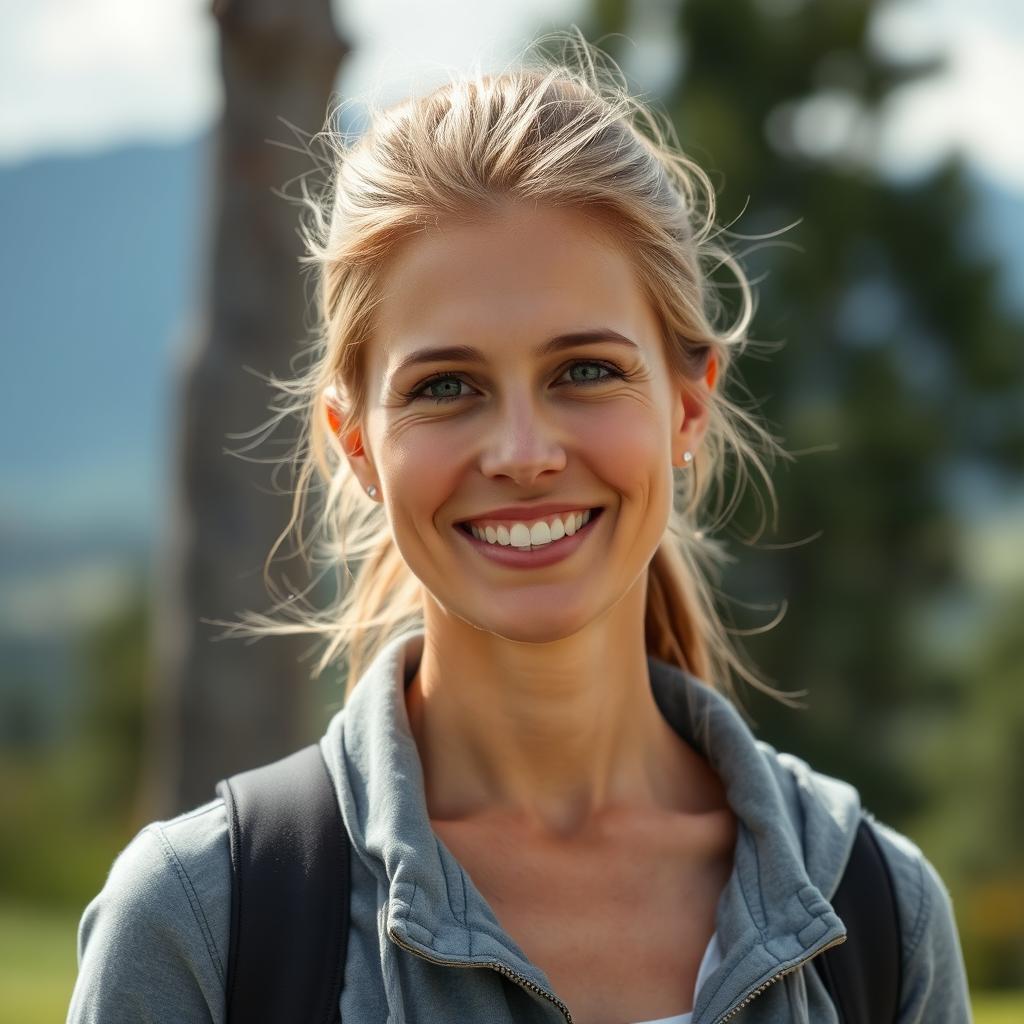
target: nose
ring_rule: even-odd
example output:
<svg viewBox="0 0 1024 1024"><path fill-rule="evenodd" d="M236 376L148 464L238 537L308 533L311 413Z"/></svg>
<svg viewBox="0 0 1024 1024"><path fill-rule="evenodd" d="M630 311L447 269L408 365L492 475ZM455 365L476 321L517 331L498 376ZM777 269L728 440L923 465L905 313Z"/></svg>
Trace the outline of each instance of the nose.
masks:
<svg viewBox="0 0 1024 1024"><path fill-rule="evenodd" d="M480 468L484 475L493 478L505 476L522 486L529 486L545 473L564 469L567 461L565 447L560 441L554 427L528 398L510 398L488 428L483 438Z"/></svg>

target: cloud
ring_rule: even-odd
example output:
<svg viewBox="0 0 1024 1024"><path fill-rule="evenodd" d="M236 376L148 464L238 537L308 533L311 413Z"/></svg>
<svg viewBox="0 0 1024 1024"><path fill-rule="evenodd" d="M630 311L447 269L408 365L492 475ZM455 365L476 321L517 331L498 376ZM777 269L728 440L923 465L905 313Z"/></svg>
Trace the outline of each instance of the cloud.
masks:
<svg viewBox="0 0 1024 1024"><path fill-rule="evenodd" d="M0 37L0 160L11 161L38 153L93 148L130 139L172 139L193 134L211 121L220 103L215 61L216 35L207 0L179 0L140 4L135 0L37 0L5 15L5 31Z"/></svg>
<svg viewBox="0 0 1024 1024"><path fill-rule="evenodd" d="M94 148L131 140L170 140L198 133L214 119L220 106L220 85L216 69L216 30L207 0L36 0L9 8L0 40L0 161L11 161L37 153ZM907 87L891 99L881 141L881 159L886 170L897 175L919 172L955 146L983 171L1015 188L1024 188L1024 134L1019 129L1015 99L1024 96L1024 21L1018 0L903 0L879 6L873 35L878 46L914 57L940 49L950 54L950 71L923 84ZM385 100L445 80L449 69L467 67L477 55L486 66L506 59L537 30L555 28L583 16L585 0L516 0L482 4L473 0L437 0L432 5L404 0L346 0L337 7L340 25L357 45L340 81L345 92Z"/></svg>
<svg viewBox="0 0 1024 1024"><path fill-rule="evenodd" d="M32 0L5 13L5 31L0 37L0 162L9 162L38 153L96 148L132 140L171 140L197 133L210 124L220 108L221 94L217 66L217 31L208 0ZM429 4L405 0L339 0L335 9L342 30L356 45L342 78L345 89L393 100L405 92L446 80L450 68L461 69L478 57L485 66L506 60L538 28L554 28L581 16L586 0L516 0L481 4L471 0L438 0Z"/></svg>
<svg viewBox="0 0 1024 1024"><path fill-rule="evenodd" d="M895 5L879 17L875 36L884 49L916 58L939 50L948 56L948 69L928 80L904 88L889 98L881 141L880 160L889 173L912 176L930 166L953 149L959 150L978 168L1012 188L1024 190L1024 133L1020 129L1020 99L1024 94L1024 21L1007 6L989 2L982 18L965 6L933 0Z"/></svg>

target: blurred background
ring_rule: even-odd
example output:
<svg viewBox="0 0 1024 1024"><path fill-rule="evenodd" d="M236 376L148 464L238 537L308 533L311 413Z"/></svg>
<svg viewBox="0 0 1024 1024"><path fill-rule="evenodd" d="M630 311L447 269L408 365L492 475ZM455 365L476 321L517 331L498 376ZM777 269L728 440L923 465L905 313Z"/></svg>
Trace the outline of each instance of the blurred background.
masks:
<svg viewBox="0 0 1024 1024"><path fill-rule="evenodd" d="M345 102L339 126L358 133L367 97L384 103L444 81L450 69L499 68L536 35L574 23L618 60L633 86L672 117L684 148L711 172L733 243L758 285L757 342L740 369L743 384L796 460L777 465L778 523L753 542L762 510L750 494L724 535L736 560L722 580L723 609L764 679L809 696L793 711L748 691L743 702L764 739L858 785L868 808L921 844L952 890L980 1024L1024 1019L1024 140L1024 10L1016 0L522 0L482 4L461 0L181 0L143 5L122 0L7 0L0 9L0 330L5 384L0 426L0 1020L63 1020L74 977L76 922L119 851L143 824L210 799L215 780L310 743L341 702L341 672L310 680L311 646L303 640L221 641L204 621L270 606L261 564L289 515L288 473L274 467L294 438L293 426L260 433L272 395L265 378L295 373L309 335L311 282L298 271L297 209L285 199L312 165L303 148L322 122L331 90ZM281 588L313 587L297 562L275 572Z"/></svg>

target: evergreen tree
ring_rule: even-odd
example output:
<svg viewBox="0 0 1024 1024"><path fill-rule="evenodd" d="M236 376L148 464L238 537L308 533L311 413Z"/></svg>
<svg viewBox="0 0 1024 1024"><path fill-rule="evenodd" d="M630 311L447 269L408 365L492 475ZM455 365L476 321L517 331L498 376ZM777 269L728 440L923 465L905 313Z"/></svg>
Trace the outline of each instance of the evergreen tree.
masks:
<svg viewBox="0 0 1024 1024"><path fill-rule="evenodd" d="M759 288L753 338L778 346L766 359L755 347L739 365L743 383L797 461L776 464L779 523L751 547L743 543L761 522L761 507L749 493L726 536L738 561L722 581L730 619L747 631L772 618L744 606L788 605L780 625L743 641L762 677L786 690L808 690L808 712L792 712L756 694L745 699L765 738L858 785L867 805L884 820L904 825L938 799L934 780L918 766L934 753L934 736L914 726L932 713L945 723L946 756L953 756L958 715L982 681L970 673L936 672L926 658L928 611L969 590L958 553L960 485L966 470L996 477L1019 474L1024 456L1024 424L1019 399L1024 381L1022 330L996 298L996 267L972 246L975 200L963 167L955 156L913 184L895 184L877 170L873 153L885 101L900 86L940 68L936 60L905 64L879 54L869 32L878 4L865 0L770 3L766 0L690 0L679 6L675 26L682 72L660 101L673 120L682 146L710 171L719 191L720 223L743 235L761 235L800 222L769 245L734 240ZM645 44L632 30L642 4L599 0L584 31L628 67L636 56L615 32Z"/></svg>

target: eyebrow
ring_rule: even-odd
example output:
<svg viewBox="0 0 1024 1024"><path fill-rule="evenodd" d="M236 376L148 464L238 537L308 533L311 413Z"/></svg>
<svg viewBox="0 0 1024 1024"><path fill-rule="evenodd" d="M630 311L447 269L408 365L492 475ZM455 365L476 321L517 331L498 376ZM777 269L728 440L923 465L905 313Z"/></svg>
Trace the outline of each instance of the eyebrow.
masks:
<svg viewBox="0 0 1024 1024"><path fill-rule="evenodd" d="M537 347L536 354L541 357L569 349L600 341L607 341L626 345L635 349L640 348L634 341L611 329L603 327L560 334L549 339ZM464 362L486 362L486 356L478 349L464 345L429 347L420 349L410 354L399 362L389 375L389 380L393 379L411 366L441 361Z"/></svg>

